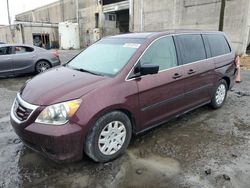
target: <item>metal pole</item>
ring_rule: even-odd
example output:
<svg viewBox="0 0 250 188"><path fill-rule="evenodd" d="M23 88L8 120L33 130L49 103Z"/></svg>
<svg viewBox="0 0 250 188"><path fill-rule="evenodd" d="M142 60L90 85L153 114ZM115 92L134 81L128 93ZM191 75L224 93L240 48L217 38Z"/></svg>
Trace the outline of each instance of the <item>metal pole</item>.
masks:
<svg viewBox="0 0 250 188"><path fill-rule="evenodd" d="M7 8L8 18L9 28L11 36L12 44L14 42L13 37L13 35L11 27L11 21L9 7L9 0L7 0ZM7 41L6 40L6 42L7 42Z"/></svg>
<svg viewBox="0 0 250 188"><path fill-rule="evenodd" d="M220 14L219 25L219 29L218 27L219 31L223 31L224 23L224 16L225 12L226 0L221 0L221 5Z"/></svg>

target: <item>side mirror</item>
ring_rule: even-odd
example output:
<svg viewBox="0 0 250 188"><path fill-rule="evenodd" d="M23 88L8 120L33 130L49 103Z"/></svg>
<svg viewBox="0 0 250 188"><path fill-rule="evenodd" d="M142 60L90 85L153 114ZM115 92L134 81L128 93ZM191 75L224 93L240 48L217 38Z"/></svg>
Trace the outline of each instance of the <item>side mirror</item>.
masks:
<svg viewBox="0 0 250 188"><path fill-rule="evenodd" d="M151 64L143 64L145 65L141 65L140 70L140 74L141 76L151 74L157 74L159 70L159 65Z"/></svg>

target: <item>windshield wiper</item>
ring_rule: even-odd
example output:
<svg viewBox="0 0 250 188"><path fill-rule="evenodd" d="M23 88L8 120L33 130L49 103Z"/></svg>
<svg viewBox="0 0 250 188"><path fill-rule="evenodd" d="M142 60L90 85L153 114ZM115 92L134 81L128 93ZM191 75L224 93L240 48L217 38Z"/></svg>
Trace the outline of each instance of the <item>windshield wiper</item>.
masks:
<svg viewBox="0 0 250 188"><path fill-rule="evenodd" d="M85 69L79 68L74 67L67 64L64 65L64 66L69 68L75 70L82 72L88 73L99 76L105 76L99 73L93 72Z"/></svg>
<svg viewBox="0 0 250 188"><path fill-rule="evenodd" d="M82 72L88 73L99 76L103 76L104 75L100 74L84 69L80 68L72 68L72 69Z"/></svg>

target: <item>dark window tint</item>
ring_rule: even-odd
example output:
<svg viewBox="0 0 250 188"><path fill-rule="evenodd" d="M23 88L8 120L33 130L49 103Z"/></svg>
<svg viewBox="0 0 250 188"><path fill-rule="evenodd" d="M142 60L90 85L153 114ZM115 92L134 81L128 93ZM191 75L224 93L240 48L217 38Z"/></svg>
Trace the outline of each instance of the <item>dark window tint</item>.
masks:
<svg viewBox="0 0 250 188"><path fill-rule="evenodd" d="M15 52L16 54L20 54L34 51L34 49L29 47L17 46L15 48Z"/></svg>
<svg viewBox="0 0 250 188"><path fill-rule="evenodd" d="M11 54L11 48L9 47L3 47L1 48L0 49L0 55L6 55Z"/></svg>
<svg viewBox="0 0 250 188"><path fill-rule="evenodd" d="M225 54L230 53L230 51L231 51L229 46L224 36L220 34L207 34L206 36L208 40L211 50L212 56L217 56Z"/></svg>
<svg viewBox="0 0 250 188"><path fill-rule="evenodd" d="M159 65L159 69L160 71L163 70L177 66L177 61L176 52L174 44L173 39L172 37L165 37L158 40L151 45L144 54L140 60L141 65L144 64L154 64Z"/></svg>
<svg viewBox="0 0 250 188"><path fill-rule="evenodd" d="M179 45L180 53L182 57L183 64L185 64L201 60L206 59L206 54L203 41L201 35L193 34L187 34L185 35L180 35L176 36L177 41Z"/></svg>

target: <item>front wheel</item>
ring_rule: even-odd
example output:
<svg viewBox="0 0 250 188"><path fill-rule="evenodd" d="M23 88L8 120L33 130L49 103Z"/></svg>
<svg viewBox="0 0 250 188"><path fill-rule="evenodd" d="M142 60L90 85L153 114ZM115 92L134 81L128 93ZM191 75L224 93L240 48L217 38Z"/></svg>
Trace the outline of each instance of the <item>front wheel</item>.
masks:
<svg viewBox="0 0 250 188"><path fill-rule="evenodd" d="M221 80L220 80L218 84L212 99L210 105L211 103L211 106L215 109L217 109L223 106L224 103L226 98L228 89L227 82L223 79Z"/></svg>
<svg viewBox="0 0 250 188"><path fill-rule="evenodd" d="M97 120L88 136L87 137L85 145L85 153L96 162L107 162L113 160L119 156L125 151L129 144L131 138L132 132L132 128L130 120L127 115L119 111L113 111L103 116Z"/></svg>

